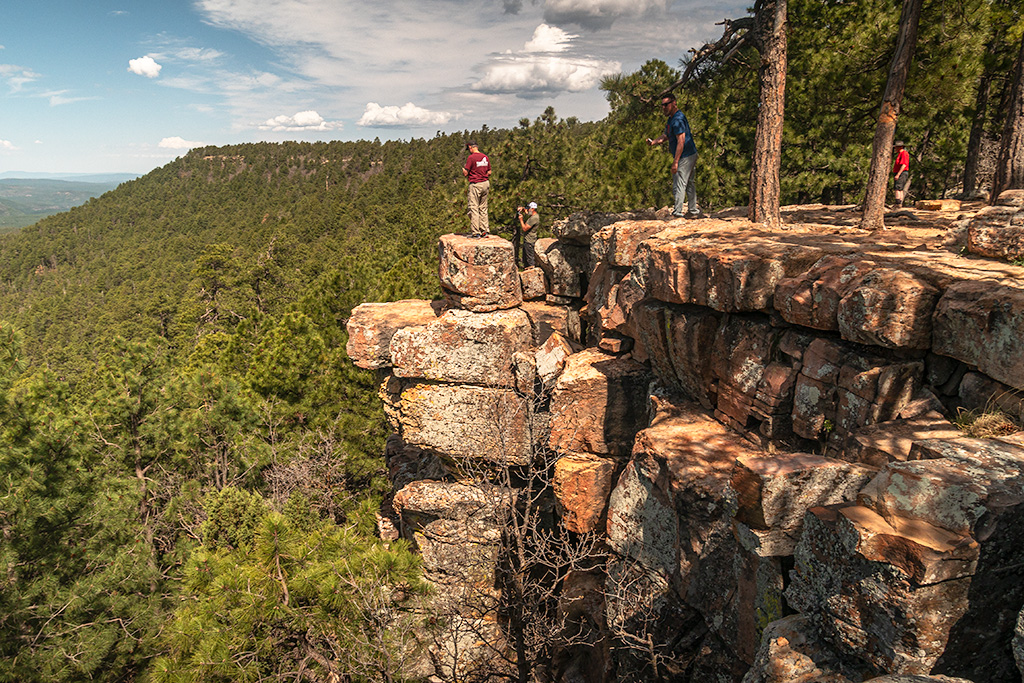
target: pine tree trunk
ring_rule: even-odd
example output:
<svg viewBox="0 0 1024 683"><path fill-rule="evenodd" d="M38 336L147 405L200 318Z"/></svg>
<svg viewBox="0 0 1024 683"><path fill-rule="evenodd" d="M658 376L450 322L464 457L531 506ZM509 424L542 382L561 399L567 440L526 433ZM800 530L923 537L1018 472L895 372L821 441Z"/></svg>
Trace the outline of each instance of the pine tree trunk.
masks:
<svg viewBox="0 0 1024 683"><path fill-rule="evenodd" d="M984 135L985 122L988 114L988 105L991 89L992 73L987 62L979 81L974 112L967 150L963 181L963 199L969 199L977 189L977 173ZM995 37L986 49L986 57L994 52Z"/></svg>
<svg viewBox="0 0 1024 683"><path fill-rule="evenodd" d="M759 72L760 84L760 100L750 181L750 191L748 215L751 221L764 223L773 227L781 226L780 209L780 174L787 61L787 0L767 0L761 7L756 19L761 61Z"/></svg>
<svg viewBox="0 0 1024 683"><path fill-rule="evenodd" d="M1009 106L1002 133L1000 148L990 203L995 203L1000 192L1009 189L1024 189L1024 36L1022 36L1021 47L1014 67Z"/></svg>
<svg viewBox="0 0 1024 683"><path fill-rule="evenodd" d="M865 195L861 228L872 230L884 228L884 205L892 158L892 148L903 96L911 62L916 46L918 25L921 12L922 0L903 0L896 50L890 68L873 142L872 161Z"/></svg>

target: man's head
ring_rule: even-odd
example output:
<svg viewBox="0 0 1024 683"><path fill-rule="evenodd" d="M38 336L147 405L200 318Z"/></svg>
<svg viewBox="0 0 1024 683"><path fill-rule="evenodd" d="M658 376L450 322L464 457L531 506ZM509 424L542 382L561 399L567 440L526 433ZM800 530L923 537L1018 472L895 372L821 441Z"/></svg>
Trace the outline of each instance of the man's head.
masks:
<svg viewBox="0 0 1024 683"><path fill-rule="evenodd" d="M535 212L537 211L538 206L536 202L530 202L528 205L528 209Z"/></svg>
<svg viewBox="0 0 1024 683"><path fill-rule="evenodd" d="M894 146L897 150L902 149L903 149L905 145L903 141L895 141Z"/></svg>
<svg viewBox="0 0 1024 683"><path fill-rule="evenodd" d="M474 152L478 150L477 142L473 141L468 141L466 144L466 149L471 152Z"/></svg>
<svg viewBox="0 0 1024 683"><path fill-rule="evenodd" d="M661 105L663 113L668 116L672 115L677 111L676 98L674 94L670 93L661 96Z"/></svg>

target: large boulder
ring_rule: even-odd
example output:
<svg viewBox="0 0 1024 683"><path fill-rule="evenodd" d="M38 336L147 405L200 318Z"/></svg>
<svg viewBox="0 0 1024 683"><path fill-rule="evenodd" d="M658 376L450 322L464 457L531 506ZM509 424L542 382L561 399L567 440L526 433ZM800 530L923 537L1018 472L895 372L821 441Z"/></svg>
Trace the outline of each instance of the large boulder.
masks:
<svg viewBox="0 0 1024 683"><path fill-rule="evenodd" d="M932 349L937 354L953 357L975 367L991 377L1019 390L1024 390L1024 288L1018 283L996 283L985 281L963 281L950 286L939 301L933 321Z"/></svg>
<svg viewBox="0 0 1024 683"><path fill-rule="evenodd" d="M439 277L446 299L456 307L479 312L483 312L516 307L522 302L520 280L512 243L497 236L481 238L450 234L440 236L439 245Z"/></svg>
<svg viewBox="0 0 1024 683"><path fill-rule="evenodd" d="M459 465L473 463L503 466L525 464L530 460L532 449L530 404L528 400L513 389L467 385L438 384L400 380L392 376L382 385L381 396L385 404L385 412L392 424L407 444L427 449Z"/></svg>
<svg viewBox="0 0 1024 683"><path fill-rule="evenodd" d="M597 341L605 332L614 332L632 336L633 329L630 323L633 306L644 298L644 292L636 285L629 270L610 267L602 263L597 266L591 278L585 299L589 315L589 336L591 341Z"/></svg>
<svg viewBox="0 0 1024 683"><path fill-rule="evenodd" d="M800 245L785 244L759 238L760 233L752 232L746 241L741 234L734 240L728 241L685 234L686 239L676 239L673 230L667 230L640 244L634 265L635 274L649 296L669 303L696 304L724 312L766 311L770 307L777 285L786 277L803 271L821 257L820 250Z"/></svg>
<svg viewBox="0 0 1024 683"><path fill-rule="evenodd" d="M959 534L980 534L979 524L989 530L1003 512L1024 506L1024 447L992 439L955 438L919 440L912 445L909 462L893 462L884 467L861 495L861 500L888 520L895 518L917 519Z"/></svg>
<svg viewBox="0 0 1024 683"><path fill-rule="evenodd" d="M523 300L532 300L544 298L547 292L546 281L543 271L540 267L531 267L520 272L520 279L522 290Z"/></svg>
<svg viewBox="0 0 1024 683"><path fill-rule="evenodd" d="M622 221L649 220L654 218L654 211L612 213L588 211L572 213L564 219L553 223L551 229L556 238L566 242L584 246L589 245L593 235L607 226Z"/></svg>
<svg viewBox="0 0 1024 683"><path fill-rule="evenodd" d="M1024 257L1024 208L1004 205L997 205L983 208L971 220L968 226L967 250L972 253L992 258L1011 260Z"/></svg>
<svg viewBox="0 0 1024 683"><path fill-rule="evenodd" d="M608 501L614 482L613 478L617 469L616 460L589 454L574 454L559 458L555 464L552 485L559 513L566 528L577 533L587 533L603 530Z"/></svg>
<svg viewBox="0 0 1024 683"><path fill-rule="evenodd" d="M661 221L629 221L612 224L601 229L592 236L590 244L591 265L595 266L602 262L615 267L632 267L640 246L643 241L665 229L665 223Z"/></svg>
<svg viewBox="0 0 1024 683"><path fill-rule="evenodd" d="M402 328L393 336L390 347L394 375L401 377L413 377L453 383L467 383L491 386L513 386L516 382L514 355L532 347L532 330L528 316L519 309L480 313L454 309L423 326Z"/></svg>
<svg viewBox="0 0 1024 683"><path fill-rule="evenodd" d="M627 358L609 355L593 349L587 349L569 357L553 391L551 403L551 449L561 453L577 453L581 452L624 457L630 454L635 434L646 425L647 415L646 399L650 376L645 366Z"/></svg>
<svg viewBox="0 0 1024 683"><path fill-rule="evenodd" d="M871 480L875 473L873 469L830 458L804 453L780 453L773 455L748 455L737 458L730 482L737 495L736 521L747 526L758 536L765 537L770 534L787 539L797 539L806 513L810 508L856 500L859 491ZM774 544L769 554L792 554L793 546Z"/></svg>
<svg viewBox="0 0 1024 683"><path fill-rule="evenodd" d="M489 593L493 591L495 572L501 534L501 505L511 505L512 491L496 487L482 487L468 483L423 480L409 483L394 495L393 506L401 521L401 535L415 543L423 559L425 576L433 582L464 593L470 598L475 593Z"/></svg>
<svg viewBox="0 0 1024 683"><path fill-rule="evenodd" d="M648 569L668 577L683 578L714 532L729 525L736 502L729 480L737 457L756 454L751 446L695 405L653 397L657 410L651 426L638 433L632 456L613 491L609 508L607 530L610 547L620 556L633 558Z"/></svg>
<svg viewBox="0 0 1024 683"><path fill-rule="evenodd" d="M585 290L583 284L589 271L589 252L584 247L550 238L537 239L536 248L537 260L546 277L549 294L561 297L582 297Z"/></svg>
<svg viewBox="0 0 1024 683"><path fill-rule="evenodd" d="M868 508L853 504L834 507L813 508L806 516L803 533L795 554L796 566L785 594L791 605L809 618L818 633L843 656L864 661L878 673L928 674L944 651L952 628L968 609L967 597L978 558L978 542L919 521L895 519L893 525Z"/></svg>
<svg viewBox="0 0 1024 683"><path fill-rule="evenodd" d="M353 309L346 326L349 336L346 348L346 353L356 366L366 369L377 369L391 366L390 342L396 332L407 327L425 325L439 316L443 310L443 301L401 300L387 303L368 303L362 304Z"/></svg>
<svg viewBox="0 0 1024 683"><path fill-rule="evenodd" d="M581 342L581 321L578 308L572 306L553 304L542 301L527 301L522 304L521 309L528 315L533 331L533 339L535 346L539 347L543 345L553 332L557 332L572 342Z"/></svg>
<svg viewBox="0 0 1024 683"><path fill-rule="evenodd" d="M808 272L780 281L773 304L787 322L823 330L838 330L845 340L891 348L907 348L926 349L931 345L931 318L939 297L938 289L920 277L896 268L861 258L831 255L821 258Z"/></svg>

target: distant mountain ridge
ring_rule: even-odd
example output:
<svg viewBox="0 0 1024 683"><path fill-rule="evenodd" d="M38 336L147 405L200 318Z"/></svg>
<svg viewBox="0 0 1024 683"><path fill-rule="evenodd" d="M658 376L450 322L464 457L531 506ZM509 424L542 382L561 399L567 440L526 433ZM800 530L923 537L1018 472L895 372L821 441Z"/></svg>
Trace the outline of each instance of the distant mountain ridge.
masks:
<svg viewBox="0 0 1024 683"><path fill-rule="evenodd" d="M91 198L100 196L135 177L128 174L82 174L73 180L54 177L39 178L0 177L0 230L10 230L28 226L47 216L69 210L86 202ZM0 176L11 176L10 172Z"/></svg>
<svg viewBox="0 0 1024 683"><path fill-rule="evenodd" d="M35 172L7 171L0 173L0 180L5 179L34 180L60 180L78 182L108 184L118 184L144 176L140 173L53 173Z"/></svg>

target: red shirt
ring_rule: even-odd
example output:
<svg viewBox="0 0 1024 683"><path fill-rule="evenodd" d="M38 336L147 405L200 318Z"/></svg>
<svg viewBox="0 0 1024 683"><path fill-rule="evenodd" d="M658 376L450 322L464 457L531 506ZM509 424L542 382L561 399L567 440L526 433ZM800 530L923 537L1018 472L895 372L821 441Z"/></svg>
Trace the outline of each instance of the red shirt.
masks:
<svg viewBox="0 0 1024 683"><path fill-rule="evenodd" d="M909 152L905 149L901 149L897 154L896 160L893 169L893 174L898 175L903 170L909 168Z"/></svg>
<svg viewBox="0 0 1024 683"><path fill-rule="evenodd" d="M469 183L478 183L488 180L491 169L488 157L484 154L480 152L473 152L467 159L464 168L468 173L467 178Z"/></svg>

